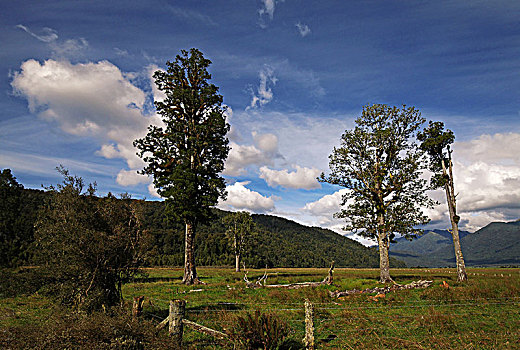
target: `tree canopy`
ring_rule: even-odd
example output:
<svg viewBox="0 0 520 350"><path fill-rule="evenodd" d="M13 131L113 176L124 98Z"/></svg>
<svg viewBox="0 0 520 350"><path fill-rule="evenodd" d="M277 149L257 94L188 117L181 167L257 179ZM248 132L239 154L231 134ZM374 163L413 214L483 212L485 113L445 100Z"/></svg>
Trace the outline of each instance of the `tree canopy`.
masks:
<svg viewBox="0 0 520 350"><path fill-rule="evenodd" d="M452 131L448 129L444 130L444 124L441 122L436 122L430 121L428 127L418 134L418 140L422 142L420 148L427 152L430 158L429 167L433 174L430 183L432 189L444 188L452 227L451 231L455 253L458 277L458 281L463 281L467 280L467 274L465 270L465 264L460 243L458 225L460 218L457 214L455 188L454 190L453 167L450 145L454 142L455 137Z"/></svg>
<svg viewBox="0 0 520 350"><path fill-rule="evenodd" d="M143 256L146 249L144 233L141 229L141 218L139 206L126 195L119 199L110 194L104 198L95 197L95 184L91 184L86 187L82 178L71 175L64 167L57 168L63 176L63 183L48 188L51 194L39 213L36 225L36 242L37 260L46 275L50 277L48 288L51 294L58 298L60 302L77 310L90 311L115 305L122 299L121 283L135 272L143 261Z"/></svg>
<svg viewBox="0 0 520 350"><path fill-rule="evenodd" d="M139 149L138 155L147 163L142 173L153 176L153 182L159 194L166 199L171 214L186 223L185 273L184 282L189 284L197 282L193 253L193 240L196 224L208 219L211 213L209 209L226 196L225 181L220 175L224 168L224 163L229 151L228 141L226 135L230 128L227 122L222 105L223 99L216 86L208 82L211 76L207 70L211 63L199 50L192 48L189 52L184 50L176 58L174 62L167 62L167 71L156 71L154 77L157 88L165 94L164 100L155 102L156 109L162 118L163 126L149 126L147 135L143 138L134 141L134 145Z"/></svg>
<svg viewBox="0 0 520 350"><path fill-rule="evenodd" d="M342 198L342 210L334 216L346 219L345 230L356 231L363 236L378 240L380 254L381 282L390 282L388 252L390 240L395 233L410 238L422 232L417 226L428 223L429 219L422 211L422 207L431 206L432 202L426 195L426 181L420 177L425 168L423 153L413 139L424 121L419 111L413 107L390 107L379 103L363 107L362 115L355 120L356 126L342 135L340 148L335 148L329 158L331 171L328 176L322 175L320 180L345 187L348 191Z"/></svg>
<svg viewBox="0 0 520 350"><path fill-rule="evenodd" d="M241 258L245 251L248 245L252 243L252 230L254 229L255 225L249 212L242 211L240 212L234 212L227 215L223 218L223 223L227 228L226 233L231 243L235 256L235 268L236 272L240 272L240 266Z"/></svg>

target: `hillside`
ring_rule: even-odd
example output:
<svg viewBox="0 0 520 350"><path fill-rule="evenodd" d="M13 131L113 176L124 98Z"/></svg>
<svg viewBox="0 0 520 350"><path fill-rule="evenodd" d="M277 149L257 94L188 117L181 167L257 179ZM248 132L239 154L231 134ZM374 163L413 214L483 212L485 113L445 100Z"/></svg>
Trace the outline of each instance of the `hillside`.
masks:
<svg viewBox="0 0 520 350"><path fill-rule="evenodd" d="M252 215L257 227L256 232L243 259L247 266L261 268L266 267L327 267L333 259L338 267L379 267L379 257L377 251L329 230L304 226L290 220L268 215ZM2 266L14 266L31 263L31 257L33 252L34 226L38 209L49 196L45 191L21 189L16 191L0 193L5 197L19 204L10 206L9 215L3 215L0 230L0 241L2 241ZM151 241L147 262L151 266L182 266L184 261L184 227L181 223L168 220L165 213L165 203L157 201L143 202L144 222L144 229L150 233ZM196 241L196 264L200 266L211 266L234 265L234 259L230 243L225 234L226 229L221 220L228 212L215 209L213 219L208 223L197 228ZM394 259L390 262L392 267L403 267L404 263Z"/></svg>
<svg viewBox="0 0 520 350"><path fill-rule="evenodd" d="M379 267L379 255L375 249L366 247L355 241L329 230L301 225L293 221L270 215L256 214L251 217L256 224L256 233L244 258L246 266L261 268L266 267L327 267L333 259L338 267ZM184 233L184 227L178 223L168 223L164 215L164 202L146 202L147 211L145 224L152 232L154 239L154 255L149 259L151 265L182 265L184 257L183 243ZM209 224L198 226L196 238L196 264L209 266L220 265L232 265L234 261L229 240L225 236L225 228L222 223L221 219L227 212L215 209L214 213L215 217ZM394 259L390 262L392 267L404 266L403 263Z"/></svg>
<svg viewBox="0 0 520 350"><path fill-rule="evenodd" d="M506 223L500 222L491 223L474 233L461 232L461 244L464 257L467 266L495 266L516 265L520 264L520 221ZM412 242L400 240L391 246L390 255L403 261L409 266L441 267L446 266L455 266L455 260L452 243L451 235L446 231L435 230L426 233Z"/></svg>

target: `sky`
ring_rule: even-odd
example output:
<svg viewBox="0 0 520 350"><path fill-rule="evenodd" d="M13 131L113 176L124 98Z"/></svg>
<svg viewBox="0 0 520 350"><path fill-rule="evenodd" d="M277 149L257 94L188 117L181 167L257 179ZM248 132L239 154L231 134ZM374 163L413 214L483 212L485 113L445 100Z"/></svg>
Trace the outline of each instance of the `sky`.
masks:
<svg viewBox="0 0 520 350"><path fill-rule="evenodd" d="M147 125L160 123L152 102L160 98L151 75L184 49L199 48L211 62L212 83L218 86L228 109L230 152L223 175L227 182L228 200L217 203L219 208L282 216L307 225L327 227L367 244L367 240L341 230L343 223L332 215L339 210L343 188L316 181L316 177L329 171L328 158L345 130L352 128L364 105L378 103L415 106L427 120L443 121L455 134L454 173L461 229L474 231L493 221L512 221L520 217L520 1L431 1L195 0L27 1L1 1L0 7L0 168L9 168L24 187L37 188L61 182L55 168L61 164L90 183L96 181L99 194L128 192L135 198L159 200L149 178L136 172L144 167L131 143L146 134ZM431 219L430 228L449 228L449 219L442 191L430 193L440 204L427 212Z"/></svg>

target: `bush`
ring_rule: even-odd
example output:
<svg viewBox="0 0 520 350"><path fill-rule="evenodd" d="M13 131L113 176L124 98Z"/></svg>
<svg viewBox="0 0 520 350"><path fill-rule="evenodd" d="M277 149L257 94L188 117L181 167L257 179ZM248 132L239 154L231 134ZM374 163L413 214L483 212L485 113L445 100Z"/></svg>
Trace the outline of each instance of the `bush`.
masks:
<svg viewBox="0 0 520 350"><path fill-rule="evenodd" d="M40 269L36 268L30 268L4 269L0 268L0 298L14 297L22 295L29 295L38 291L48 282L48 278L41 273Z"/></svg>
<svg viewBox="0 0 520 350"><path fill-rule="evenodd" d="M231 339L239 349L249 349L253 350L260 349L279 349L288 334L288 328L286 323L281 320L274 314L263 314L257 310L253 314L248 313L243 317L237 317L234 325L228 333Z"/></svg>
<svg viewBox="0 0 520 350"><path fill-rule="evenodd" d="M63 304L78 310L89 312L106 308L118 304L121 299L121 285L132 276L143 262L144 253L146 245L145 233L141 229L141 211L138 203L123 195L121 199L117 199L110 193L104 198L95 197L95 183L84 190L84 183L82 178L70 175L65 168L57 168L64 178L63 183L48 188L50 192L49 201L39 212L36 227L36 245L37 257L43 271L54 279L47 285L48 291Z"/></svg>
<svg viewBox="0 0 520 350"><path fill-rule="evenodd" d="M143 320L134 320L126 313L117 311L111 315L96 312L89 315L69 314L53 315L44 325L25 325L3 329L0 333L0 348L11 349L105 349L131 350L156 349L164 350L176 348L166 333L156 333L153 323Z"/></svg>

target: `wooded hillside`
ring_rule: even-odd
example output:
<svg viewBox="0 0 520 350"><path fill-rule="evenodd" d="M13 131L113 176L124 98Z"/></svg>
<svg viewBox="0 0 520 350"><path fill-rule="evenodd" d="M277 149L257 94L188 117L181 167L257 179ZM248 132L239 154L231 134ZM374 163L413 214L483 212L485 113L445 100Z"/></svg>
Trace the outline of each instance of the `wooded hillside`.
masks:
<svg viewBox="0 0 520 350"><path fill-rule="evenodd" d="M335 260L337 267L377 267L379 263L378 252L373 248L368 248L350 239L329 230L316 227L308 227L286 219L269 215L256 215L252 216L256 226L250 246L248 246L243 260L248 267L258 268L271 267L329 267L330 261ZM5 212L1 235L4 244L2 266L14 266L31 264L35 248L33 244L34 234L34 225L39 207L44 204L48 196L43 190L21 189L9 195L13 196L9 213ZM150 232L153 241L146 261L148 266L182 266L184 259L184 225L178 222L168 220L165 211L165 203L157 201L144 201L144 228ZM233 265L235 259L231 243L225 234L226 228L221 220L228 213L214 208L214 219L198 228L196 239L196 264L203 266L214 266ZM405 267L404 263L394 259L390 264L394 267Z"/></svg>

